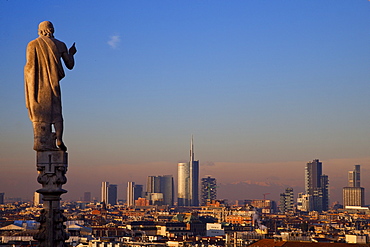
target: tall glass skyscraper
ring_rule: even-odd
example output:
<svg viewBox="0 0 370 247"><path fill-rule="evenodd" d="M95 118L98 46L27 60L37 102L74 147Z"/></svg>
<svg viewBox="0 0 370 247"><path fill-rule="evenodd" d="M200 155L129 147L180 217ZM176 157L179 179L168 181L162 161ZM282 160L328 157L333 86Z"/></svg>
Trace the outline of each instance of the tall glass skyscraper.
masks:
<svg viewBox="0 0 370 247"><path fill-rule="evenodd" d="M108 198L107 202L109 202L106 204L115 205L117 204L117 185L113 184L109 184L108 187Z"/></svg>
<svg viewBox="0 0 370 247"><path fill-rule="evenodd" d="M191 141L190 154L190 158L189 163L178 163L178 206L199 206L199 160L195 160L194 156L193 135Z"/></svg>
<svg viewBox="0 0 370 247"><path fill-rule="evenodd" d="M190 178L190 168L189 163L178 163L178 205L181 206L189 206L190 204L190 187L189 189L190 182L189 184Z"/></svg>
<svg viewBox="0 0 370 247"><path fill-rule="evenodd" d="M150 197L151 195L156 197L159 195L153 195L154 192L154 194L158 193L161 193L163 197L163 200L161 204L166 205L170 205L171 207L174 203L174 187L173 176L171 175L164 175L162 176L148 176L147 185L147 195ZM146 198L151 200L152 198Z"/></svg>

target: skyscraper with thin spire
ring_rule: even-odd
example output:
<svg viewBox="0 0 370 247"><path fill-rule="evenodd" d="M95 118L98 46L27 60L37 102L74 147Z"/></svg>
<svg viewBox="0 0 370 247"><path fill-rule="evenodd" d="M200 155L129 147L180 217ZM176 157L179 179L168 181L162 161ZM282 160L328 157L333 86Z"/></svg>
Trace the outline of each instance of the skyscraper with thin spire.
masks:
<svg viewBox="0 0 370 247"><path fill-rule="evenodd" d="M178 163L178 206L199 206L199 160L195 160L194 151L193 136L191 136L190 153L190 159L188 163Z"/></svg>

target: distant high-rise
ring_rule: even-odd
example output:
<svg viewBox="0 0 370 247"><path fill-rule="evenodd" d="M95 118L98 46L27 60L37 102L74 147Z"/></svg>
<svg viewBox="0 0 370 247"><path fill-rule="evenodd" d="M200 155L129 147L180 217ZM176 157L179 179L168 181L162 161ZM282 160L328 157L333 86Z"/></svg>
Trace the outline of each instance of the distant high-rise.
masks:
<svg viewBox="0 0 370 247"><path fill-rule="evenodd" d="M348 187L344 187L343 190L343 205L344 207L349 206L364 206L365 202L365 192L364 188L361 187L360 178L360 165L355 165L353 171L349 171L348 174Z"/></svg>
<svg viewBox="0 0 370 247"><path fill-rule="evenodd" d="M108 203L106 204L115 205L117 204L117 185L113 184L109 184L108 187L108 196L107 201Z"/></svg>
<svg viewBox="0 0 370 247"><path fill-rule="evenodd" d="M128 182L127 189L127 198L126 202L128 207L133 206L134 206L134 187L135 183L133 182Z"/></svg>
<svg viewBox="0 0 370 247"><path fill-rule="evenodd" d="M365 191L364 188L360 187L344 187L343 190L343 204L344 208L348 206L361 206L361 207L365 205L364 195Z"/></svg>
<svg viewBox="0 0 370 247"><path fill-rule="evenodd" d="M361 187L360 178L360 165L355 165L353 171L349 171L348 174L348 187Z"/></svg>
<svg viewBox="0 0 370 247"><path fill-rule="evenodd" d="M168 205L172 206L174 203L174 185L173 176L171 175L163 175L165 176L161 176L161 187L160 189L163 194L163 201L164 205Z"/></svg>
<svg viewBox="0 0 370 247"><path fill-rule="evenodd" d="M42 196L40 193L36 192L34 192L33 201L33 205L37 207L39 205L43 203Z"/></svg>
<svg viewBox="0 0 370 247"><path fill-rule="evenodd" d="M199 160L195 160L194 155L193 136L191 139L190 155L190 159L189 163L178 163L178 206L199 206Z"/></svg>
<svg viewBox="0 0 370 247"><path fill-rule="evenodd" d="M280 194L280 198L279 211L282 213L286 213L295 211L294 210L294 195L293 188L289 187L287 188L286 188L285 192Z"/></svg>
<svg viewBox="0 0 370 247"><path fill-rule="evenodd" d="M147 180L147 184L146 188L147 188L146 192L149 193L161 193L161 176L148 176Z"/></svg>
<svg viewBox="0 0 370 247"><path fill-rule="evenodd" d="M4 204L4 194L6 193L0 193L0 204Z"/></svg>
<svg viewBox="0 0 370 247"><path fill-rule="evenodd" d="M160 197L156 194L161 192L162 196L162 199L160 199L164 201L160 202L164 205L168 205L172 206L173 205L174 195L174 187L173 176L171 175L164 175L162 176L148 176L147 185L147 195L148 199L152 200L154 198L151 197L155 197L157 201L158 201Z"/></svg>
<svg viewBox="0 0 370 247"><path fill-rule="evenodd" d="M189 188L190 172L190 168L189 163L178 163L178 205L181 206L189 206L190 204L190 193Z"/></svg>
<svg viewBox="0 0 370 247"><path fill-rule="evenodd" d="M107 204L108 204L108 190L109 182L102 182L101 185L101 202Z"/></svg>
<svg viewBox="0 0 370 247"><path fill-rule="evenodd" d="M208 177L202 178L201 181L201 205L207 205L207 202L211 202L212 200L216 200L217 196L217 184L216 179L209 176Z"/></svg>
<svg viewBox="0 0 370 247"><path fill-rule="evenodd" d="M319 212L328 210L329 202L329 188L328 190L329 183L328 176L322 174L322 163L317 158L311 162L307 162L305 169L305 193L311 197L309 197L312 201L312 207L309 211L319 211Z"/></svg>
<svg viewBox="0 0 370 247"><path fill-rule="evenodd" d="M134 206L137 199L142 197L143 191L143 185L139 185L134 183L135 182L128 182L127 191L127 206Z"/></svg>
<svg viewBox="0 0 370 247"><path fill-rule="evenodd" d="M315 189L320 187L320 178L322 174L322 162L321 162L317 159L315 160L312 161L314 162L309 162L306 164L305 173L305 188L306 194L310 194L311 195Z"/></svg>
<svg viewBox="0 0 370 247"><path fill-rule="evenodd" d="M134 200L138 200L138 199L143 197L143 185L135 184L134 187Z"/></svg>
<svg viewBox="0 0 370 247"><path fill-rule="evenodd" d="M86 202L91 202L91 192L84 192L84 197L83 201Z"/></svg>
<svg viewBox="0 0 370 247"><path fill-rule="evenodd" d="M193 137L192 137L191 141L190 160L190 191L191 193L190 198L190 202L191 206L199 206L199 160L195 160L194 154Z"/></svg>

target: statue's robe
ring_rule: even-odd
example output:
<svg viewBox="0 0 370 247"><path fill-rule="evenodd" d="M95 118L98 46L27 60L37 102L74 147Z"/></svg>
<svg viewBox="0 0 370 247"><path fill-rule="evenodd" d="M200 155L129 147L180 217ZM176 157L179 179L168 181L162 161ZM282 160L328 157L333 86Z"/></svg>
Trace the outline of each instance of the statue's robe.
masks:
<svg viewBox="0 0 370 247"><path fill-rule="evenodd" d="M63 121L62 114L61 95L59 81L65 76L61 61L61 53L58 49L58 45L63 47L64 43L56 39L43 36L41 36L30 42L27 47L27 61L24 69L25 81L25 88L26 106L28 110L30 119L33 122L53 123Z"/></svg>

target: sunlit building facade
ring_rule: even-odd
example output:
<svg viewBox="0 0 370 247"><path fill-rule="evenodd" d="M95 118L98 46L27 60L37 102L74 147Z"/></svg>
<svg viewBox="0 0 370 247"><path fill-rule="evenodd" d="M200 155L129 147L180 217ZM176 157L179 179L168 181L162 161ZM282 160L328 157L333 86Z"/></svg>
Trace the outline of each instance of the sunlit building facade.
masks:
<svg viewBox="0 0 370 247"><path fill-rule="evenodd" d="M199 206L199 160L194 160L193 136L191 139L190 156L190 161L187 163L178 163L178 206Z"/></svg>
<svg viewBox="0 0 370 247"><path fill-rule="evenodd" d="M108 204L108 190L109 182L102 182L101 185L101 202L107 204Z"/></svg>
<svg viewBox="0 0 370 247"><path fill-rule="evenodd" d="M285 192L280 194L280 198L279 211L282 213L292 213L294 210L294 195L293 188L289 187L287 188L286 188Z"/></svg>

